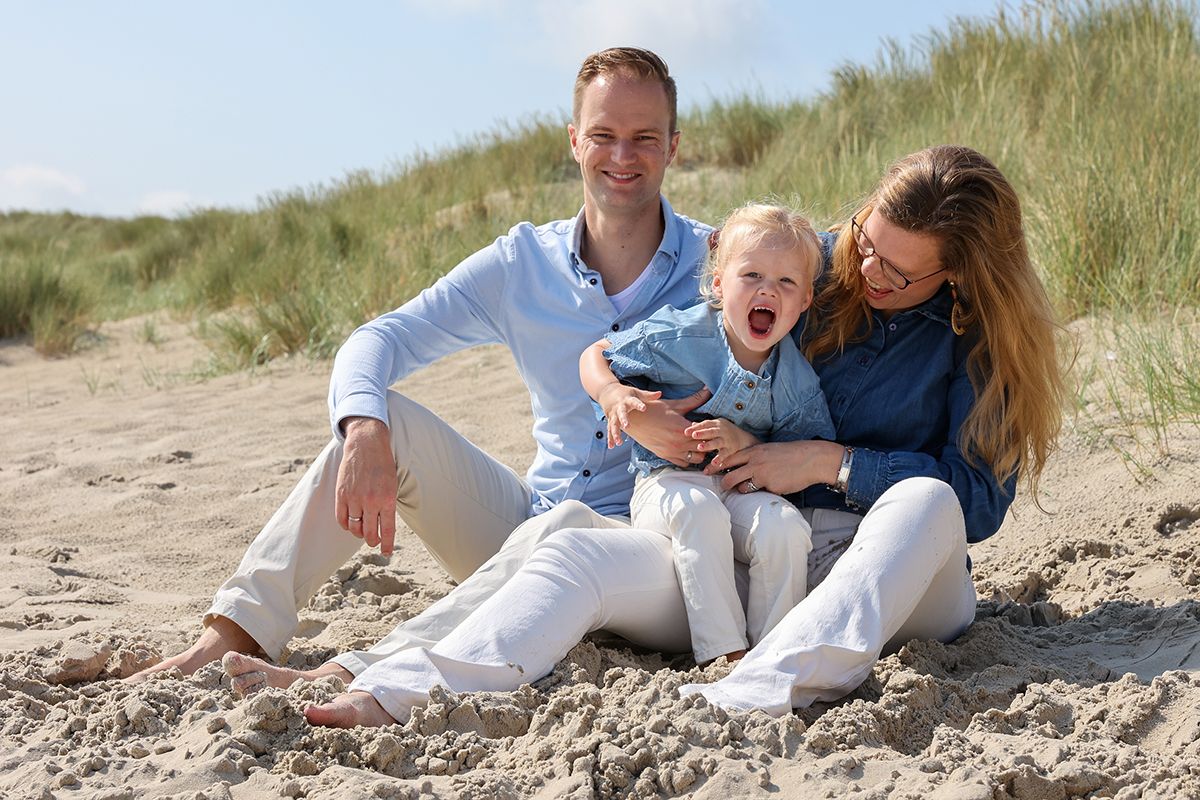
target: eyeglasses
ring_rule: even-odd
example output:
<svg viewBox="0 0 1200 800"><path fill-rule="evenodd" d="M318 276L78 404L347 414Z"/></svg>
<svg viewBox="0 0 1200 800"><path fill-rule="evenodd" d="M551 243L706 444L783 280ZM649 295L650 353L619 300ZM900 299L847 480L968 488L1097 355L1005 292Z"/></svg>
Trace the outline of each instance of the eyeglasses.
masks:
<svg viewBox="0 0 1200 800"><path fill-rule="evenodd" d="M864 260L873 256L878 259L883 277L896 289L902 291L911 285L946 271L946 267L917 279L911 279L892 263L877 252L872 242L856 219L852 218L851 225L857 249Z"/></svg>

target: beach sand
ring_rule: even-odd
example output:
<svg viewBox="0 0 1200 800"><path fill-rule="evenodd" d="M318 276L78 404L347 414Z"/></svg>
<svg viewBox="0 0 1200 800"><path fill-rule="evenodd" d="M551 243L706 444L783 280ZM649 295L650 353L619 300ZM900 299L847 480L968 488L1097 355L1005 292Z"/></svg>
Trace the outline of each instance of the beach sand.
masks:
<svg viewBox="0 0 1200 800"><path fill-rule="evenodd" d="M870 678L849 697L775 720L760 713L730 715L674 691L681 683L718 678L722 665L700 672L688 657L635 652L611 637L595 637L574 648L553 674L511 693L439 694L405 726L344 731L311 728L299 710L341 688L332 680L234 699L218 665L186 678L169 674L133 687L116 680L193 641L212 593L330 435L325 402L329 364L288 359L251 372L205 377L206 351L184 324L159 315L152 321L161 341L147 344L145 318L106 324L90 348L66 360L44 360L22 343L0 342L0 739L0 797L123 798L329 797L441 798L606 797L941 798L1200 797L1200 438L1194 428L1172 431L1171 452L1133 464L1092 435L1068 428L1046 472L1040 508L1021 495L1000 533L971 550L979 602L975 625L953 645L917 640L879 662ZM364 647L450 590L452 585L412 534L404 530L390 561L363 549L309 602L285 661L313 666L339 650ZM398 385L502 460L523 471L532 455L528 399L505 350L487 347L447 359Z"/></svg>

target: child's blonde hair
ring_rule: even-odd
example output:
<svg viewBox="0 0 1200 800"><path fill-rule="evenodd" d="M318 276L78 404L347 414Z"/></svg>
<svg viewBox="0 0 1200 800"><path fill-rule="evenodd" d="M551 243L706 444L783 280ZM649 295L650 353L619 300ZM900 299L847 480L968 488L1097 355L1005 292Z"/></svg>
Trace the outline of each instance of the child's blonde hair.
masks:
<svg viewBox="0 0 1200 800"><path fill-rule="evenodd" d="M757 202L747 204L732 211L710 238L710 250L700 275L700 292L703 299L715 308L721 308L721 303L715 292L714 285L716 276L721 274L734 254L762 246L769 246L775 249L797 249L808 271L808 281L814 280L819 270L821 262L820 242L810 222L802 215L787 206Z"/></svg>

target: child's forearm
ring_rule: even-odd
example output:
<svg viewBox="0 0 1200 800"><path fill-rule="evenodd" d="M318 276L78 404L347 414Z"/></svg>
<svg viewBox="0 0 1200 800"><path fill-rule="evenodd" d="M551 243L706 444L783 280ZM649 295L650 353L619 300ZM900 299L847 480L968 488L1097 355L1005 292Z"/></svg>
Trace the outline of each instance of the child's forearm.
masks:
<svg viewBox="0 0 1200 800"><path fill-rule="evenodd" d="M580 378L584 389L592 399L598 402L601 390L608 385L619 382L613 373L603 352L610 344L607 339L602 339L585 349L580 358Z"/></svg>

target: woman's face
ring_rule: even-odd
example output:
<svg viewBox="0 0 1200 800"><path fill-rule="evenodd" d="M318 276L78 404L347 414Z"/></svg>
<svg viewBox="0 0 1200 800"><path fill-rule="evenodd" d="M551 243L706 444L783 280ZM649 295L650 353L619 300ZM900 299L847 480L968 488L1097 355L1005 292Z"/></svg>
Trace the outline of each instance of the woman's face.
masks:
<svg viewBox="0 0 1200 800"><path fill-rule="evenodd" d="M873 213L860 225L865 238L860 241L860 253L865 245L868 250L873 249L873 254L864 258L860 269L866 301L870 307L888 313L916 307L936 294L943 282L953 275L943 270L939 253L939 240L931 235L909 232L893 224L880 213ZM891 281L885 274L883 260L894 267ZM896 276L896 272L912 282L903 289L896 288L896 284L905 282Z"/></svg>

